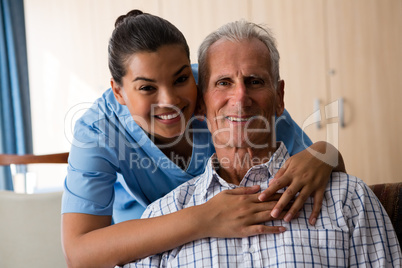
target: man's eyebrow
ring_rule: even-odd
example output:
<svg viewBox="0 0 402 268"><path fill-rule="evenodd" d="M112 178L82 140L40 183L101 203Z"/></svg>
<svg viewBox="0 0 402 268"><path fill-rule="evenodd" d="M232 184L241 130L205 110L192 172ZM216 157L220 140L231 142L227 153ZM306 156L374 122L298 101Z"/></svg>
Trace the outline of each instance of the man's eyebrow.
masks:
<svg viewBox="0 0 402 268"><path fill-rule="evenodd" d="M228 79L230 79L230 75L228 74L222 74L220 75L216 77L215 76L215 80Z"/></svg>
<svg viewBox="0 0 402 268"><path fill-rule="evenodd" d="M260 79L267 80L271 80L270 77L267 77L263 75L253 74L252 74L245 76L244 80L245 79Z"/></svg>

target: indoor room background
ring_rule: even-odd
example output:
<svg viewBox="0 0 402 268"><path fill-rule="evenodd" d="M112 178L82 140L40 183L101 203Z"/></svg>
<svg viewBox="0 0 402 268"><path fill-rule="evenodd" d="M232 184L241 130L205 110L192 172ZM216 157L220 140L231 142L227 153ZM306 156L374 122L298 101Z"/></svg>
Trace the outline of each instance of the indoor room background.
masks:
<svg viewBox="0 0 402 268"><path fill-rule="evenodd" d="M398 168L402 161L402 120L398 118L402 111L400 102L402 98L402 0L24 0L34 151L35 155L70 151L74 121L110 86L110 75L107 62L107 45L117 17L135 8L160 16L170 21L182 31L187 39L191 50L191 61L195 64L198 46L206 35L223 24L235 20L244 19L269 26L277 39L281 59L280 64L281 77L285 80L285 106L299 126L303 128L313 141L326 140L338 147L344 157L348 172L361 178L368 184L401 181ZM52 171L52 176L37 176L33 187L39 191L61 187L66 173L66 167Z"/></svg>

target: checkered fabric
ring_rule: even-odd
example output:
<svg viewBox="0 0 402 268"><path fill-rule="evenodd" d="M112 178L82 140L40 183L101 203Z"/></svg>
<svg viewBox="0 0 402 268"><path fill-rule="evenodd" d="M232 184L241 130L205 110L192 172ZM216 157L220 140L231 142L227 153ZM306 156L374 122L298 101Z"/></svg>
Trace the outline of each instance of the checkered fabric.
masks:
<svg viewBox="0 0 402 268"><path fill-rule="evenodd" d="M280 234L259 235L245 238L207 238L191 242L175 249L128 264L124 267L260 267L402 267L402 254L392 225L385 211L376 196L359 178L343 173L333 173L325 193L322 210L315 226L309 225L308 219L313 207L313 199L308 199L299 218L288 223L278 220L264 223L268 225L285 226L288 230ZM267 163L251 168L238 186L228 183L221 178L212 167L210 158L205 173L180 186L164 197L151 204L144 213L143 217L154 217L174 212L187 207L203 204L221 191L238 187L260 184L263 191L268 187L269 182L289 156L285 146L282 144Z"/></svg>

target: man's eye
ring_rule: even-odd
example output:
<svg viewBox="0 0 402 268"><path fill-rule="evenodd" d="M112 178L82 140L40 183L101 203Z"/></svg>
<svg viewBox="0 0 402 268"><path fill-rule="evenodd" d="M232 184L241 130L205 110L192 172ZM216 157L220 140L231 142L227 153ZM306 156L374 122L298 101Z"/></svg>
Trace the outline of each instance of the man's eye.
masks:
<svg viewBox="0 0 402 268"><path fill-rule="evenodd" d="M254 79L250 81L250 84L255 85L257 85L264 84L262 80L260 79Z"/></svg>
<svg viewBox="0 0 402 268"><path fill-rule="evenodd" d="M226 81L218 81L217 84L219 86L228 86L230 83Z"/></svg>

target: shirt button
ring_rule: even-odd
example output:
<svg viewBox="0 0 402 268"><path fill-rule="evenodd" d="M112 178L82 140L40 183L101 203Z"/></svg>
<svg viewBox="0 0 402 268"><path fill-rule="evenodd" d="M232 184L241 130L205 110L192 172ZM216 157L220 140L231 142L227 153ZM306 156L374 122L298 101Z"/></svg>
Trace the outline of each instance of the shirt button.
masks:
<svg viewBox="0 0 402 268"><path fill-rule="evenodd" d="M255 248L254 247L250 247L249 249L249 253L254 253L255 252Z"/></svg>

